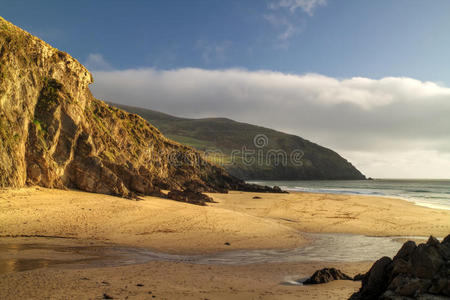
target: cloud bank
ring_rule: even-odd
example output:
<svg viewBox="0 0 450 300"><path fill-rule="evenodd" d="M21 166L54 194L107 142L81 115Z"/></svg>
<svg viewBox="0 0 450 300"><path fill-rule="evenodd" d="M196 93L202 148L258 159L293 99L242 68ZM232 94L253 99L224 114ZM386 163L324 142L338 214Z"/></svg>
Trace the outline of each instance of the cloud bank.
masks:
<svg viewBox="0 0 450 300"><path fill-rule="evenodd" d="M450 178L450 89L437 83L399 77L388 77L377 79L359 77L340 79L317 74L299 75L268 71L251 71L239 69L211 70L192 68L169 70L148 69L140 69L101 71L94 72L95 83L93 87L94 96L114 102L157 110L180 116L197 118L219 116L273 128L298 135L337 151L361 169L366 175L374 177L429 177Z"/></svg>

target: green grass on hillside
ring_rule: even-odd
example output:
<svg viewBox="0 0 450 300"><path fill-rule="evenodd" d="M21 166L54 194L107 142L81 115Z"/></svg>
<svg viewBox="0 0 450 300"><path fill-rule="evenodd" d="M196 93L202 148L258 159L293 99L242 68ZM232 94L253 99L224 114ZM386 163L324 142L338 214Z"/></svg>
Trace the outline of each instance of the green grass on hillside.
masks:
<svg viewBox="0 0 450 300"><path fill-rule="evenodd" d="M229 161L224 166L230 173L245 179L345 179L362 179L366 178L354 166L335 152L331 150L297 136L254 125L234 121L230 119L220 118L191 119L177 117L151 110L116 104L112 104L126 111L140 115L155 126L166 136L180 143L185 144L201 151L218 151L224 154L219 158L211 156L209 160L213 162ZM230 165L230 156L234 152L244 149L258 151L262 150L265 157L269 151L284 151L288 156L295 151L299 151L303 153L301 165L291 164L289 158L287 165L278 165L270 159L270 163L245 165L241 155L234 155L234 162ZM258 135L264 135L267 139L264 147L255 147L254 138Z"/></svg>

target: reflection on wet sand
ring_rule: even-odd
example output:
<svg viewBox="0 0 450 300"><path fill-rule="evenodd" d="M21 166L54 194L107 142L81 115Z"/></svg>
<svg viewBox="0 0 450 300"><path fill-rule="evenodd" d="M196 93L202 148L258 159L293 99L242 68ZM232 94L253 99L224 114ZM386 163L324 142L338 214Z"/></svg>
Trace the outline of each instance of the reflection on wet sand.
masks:
<svg viewBox="0 0 450 300"><path fill-rule="evenodd" d="M47 267L52 264L52 260L40 259L17 259L11 258L13 259L0 260L0 274L13 272L17 272L35 269L39 268L43 268Z"/></svg>
<svg viewBox="0 0 450 300"><path fill-rule="evenodd" d="M391 256L395 254L399 247L398 237L370 237L361 235L341 234L305 234L312 243L298 248L285 250L245 250L220 252L212 254L196 255L178 255L154 252L147 249L116 246L73 246L37 243L29 244L0 244L0 274L5 273L22 271L58 265L63 265L75 267L106 267L145 263L153 260L185 262L196 264L223 265L238 265L287 262L351 262L372 261L382 256Z"/></svg>
<svg viewBox="0 0 450 300"><path fill-rule="evenodd" d="M70 247L58 245L33 243L29 244L19 243L9 243L7 244L0 244L0 274L25 271L57 265L68 264L87 264L101 257L107 257L100 252L99 251L99 247ZM79 258L81 254L88 254L87 258ZM39 242L38 237L35 241ZM59 253L63 254L65 255L59 255Z"/></svg>

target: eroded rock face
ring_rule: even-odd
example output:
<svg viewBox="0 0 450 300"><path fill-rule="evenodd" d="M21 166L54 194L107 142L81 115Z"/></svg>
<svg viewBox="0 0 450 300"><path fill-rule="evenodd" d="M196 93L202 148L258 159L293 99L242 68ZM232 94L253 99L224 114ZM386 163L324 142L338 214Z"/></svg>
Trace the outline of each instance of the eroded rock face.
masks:
<svg viewBox="0 0 450 300"><path fill-rule="evenodd" d="M248 186L242 181L230 176L222 169L204 161L199 153L166 138L154 127L137 115L127 113L94 98L88 87L94 79L84 66L67 54L54 48L1 18L0 19L0 187L20 187L26 184L55 188L77 188L85 191L132 197L136 194L161 195L160 189L182 190L189 189L204 192L225 192L229 189L245 190Z"/></svg>
<svg viewBox="0 0 450 300"><path fill-rule="evenodd" d="M450 234L440 243L435 237L430 237L427 243L416 245L412 240L405 243L392 260L387 257L383 257L374 264L368 273L364 276L361 289L349 299L360 300L383 299L387 300L406 299L448 299L450 296Z"/></svg>

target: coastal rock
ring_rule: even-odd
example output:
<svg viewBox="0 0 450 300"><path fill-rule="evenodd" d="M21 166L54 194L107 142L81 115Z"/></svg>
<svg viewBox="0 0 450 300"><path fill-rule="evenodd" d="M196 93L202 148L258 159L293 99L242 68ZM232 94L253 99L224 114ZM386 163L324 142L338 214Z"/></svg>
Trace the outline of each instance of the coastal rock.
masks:
<svg viewBox="0 0 450 300"><path fill-rule="evenodd" d="M272 187L267 186L263 186L255 184L245 184L247 185L238 188L237 190L245 191L249 192L262 193L288 193L287 191L283 191L280 187L276 186Z"/></svg>
<svg viewBox="0 0 450 300"><path fill-rule="evenodd" d="M183 191L173 190L175 191L170 191L167 196L168 198L176 201L189 203L198 205L205 206L207 202L214 203L214 200L210 197L202 193L188 189L187 189Z"/></svg>
<svg viewBox="0 0 450 300"><path fill-rule="evenodd" d="M388 257L384 257L376 262L365 276L362 282L362 286L359 291L351 296L350 299L355 300L362 300L383 299L387 300L408 299L444 299L450 296L450 234L441 242L431 236L426 243L418 245L411 241L406 242L397 253L392 260Z"/></svg>
<svg viewBox="0 0 450 300"><path fill-rule="evenodd" d="M358 274L353 277L353 281L362 281L364 278L365 274Z"/></svg>
<svg viewBox="0 0 450 300"><path fill-rule="evenodd" d="M305 281L303 283L304 285L315 284L320 284L325 283L336 280L353 280L351 277L343 273L339 270L334 268L323 268L325 269L318 270L309 278Z"/></svg>
<svg viewBox="0 0 450 300"><path fill-rule="evenodd" d="M225 192L230 189L280 192L270 188L250 185L230 175L223 169L205 161L199 152L168 139L157 129L137 115L128 113L93 97L89 89L93 79L88 70L72 57L0 18L0 187L21 187L25 185L35 185L51 188L76 188L84 191L130 197L141 195L151 195L162 196L161 189L178 190L190 189L202 192Z"/></svg>

